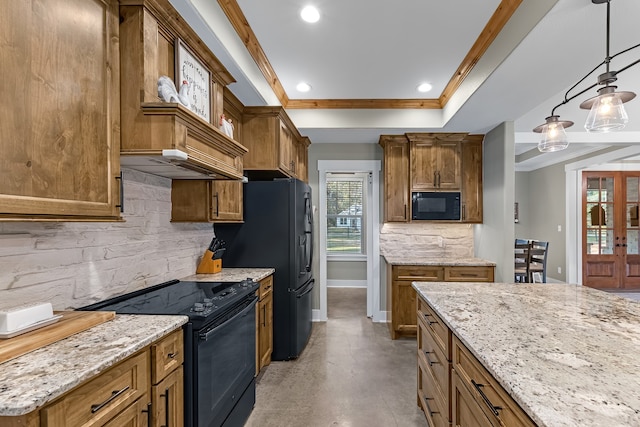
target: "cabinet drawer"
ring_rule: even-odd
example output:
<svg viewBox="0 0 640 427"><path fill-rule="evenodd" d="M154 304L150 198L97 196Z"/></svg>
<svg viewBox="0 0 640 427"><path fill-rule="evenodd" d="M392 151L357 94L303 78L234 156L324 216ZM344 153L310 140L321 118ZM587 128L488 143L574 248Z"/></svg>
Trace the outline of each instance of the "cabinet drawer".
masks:
<svg viewBox="0 0 640 427"><path fill-rule="evenodd" d="M455 336L453 342L453 367L460 380L466 386L480 406L487 418L495 425L504 425L512 427L527 426L535 426L528 416L492 376Z"/></svg>
<svg viewBox="0 0 640 427"><path fill-rule="evenodd" d="M448 399L440 395L438 391L434 388L435 381L429 370L425 365L426 363L423 357L419 353L418 358L418 399L425 415L430 426L435 427L449 427L449 409Z"/></svg>
<svg viewBox="0 0 640 427"><path fill-rule="evenodd" d="M444 269L440 266L393 266L393 272L394 280L423 281L442 281L444 277Z"/></svg>
<svg viewBox="0 0 640 427"><path fill-rule="evenodd" d="M448 327L441 319L422 298L418 298L418 317L424 320L424 323L436 343L440 348L448 360L451 360L451 340L452 335Z"/></svg>
<svg viewBox="0 0 640 427"><path fill-rule="evenodd" d="M41 410L41 422L48 427L67 426L101 426L121 412L135 401L147 393L149 386L149 351L144 351L123 361L65 395L64 397Z"/></svg>
<svg viewBox="0 0 640 427"><path fill-rule="evenodd" d="M463 427L493 427L490 421L484 414L480 406L471 393L463 383L455 371L452 375L452 425Z"/></svg>
<svg viewBox="0 0 640 427"><path fill-rule="evenodd" d="M150 425L148 421L150 407L148 400L145 396L134 403L121 412L113 419L103 426L105 427L145 427Z"/></svg>
<svg viewBox="0 0 640 427"><path fill-rule="evenodd" d="M171 372L183 364L184 359L183 342L183 330L179 329L152 345L151 344L152 384L157 384Z"/></svg>
<svg viewBox="0 0 640 427"><path fill-rule="evenodd" d="M271 275L266 278L260 281L259 298L261 301L268 293L272 292L273 286L273 275Z"/></svg>
<svg viewBox="0 0 640 427"><path fill-rule="evenodd" d="M435 380L435 387L442 396L448 398L450 391L450 362L445 355L442 350L437 344L431 332L423 325L422 319L419 323L419 349L418 347L419 356L423 358L426 368L430 370L431 374Z"/></svg>
<svg viewBox="0 0 640 427"><path fill-rule="evenodd" d="M466 282L464 281L479 282L494 282L494 267L488 266L453 266L451 267L446 267L444 271L444 280L449 281Z"/></svg>

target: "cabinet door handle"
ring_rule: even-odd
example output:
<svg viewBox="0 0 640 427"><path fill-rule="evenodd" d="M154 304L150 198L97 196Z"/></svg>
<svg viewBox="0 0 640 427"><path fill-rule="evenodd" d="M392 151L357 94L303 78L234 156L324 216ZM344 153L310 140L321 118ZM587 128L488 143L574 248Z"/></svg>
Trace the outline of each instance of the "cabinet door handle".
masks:
<svg viewBox="0 0 640 427"><path fill-rule="evenodd" d="M437 187L437 173L435 170L433 174L434 175L433 182L434 187Z"/></svg>
<svg viewBox="0 0 640 427"><path fill-rule="evenodd" d="M500 406L497 406L493 405L489 398L485 394L482 389L484 386L484 384L477 383L472 379L471 381L474 387L478 392L481 396L482 398L485 403L496 417L500 416L498 411L504 409Z"/></svg>
<svg viewBox="0 0 640 427"><path fill-rule="evenodd" d="M109 398L103 402L99 404L95 404L91 405L91 413L95 413L100 410L105 406L122 394L128 390L131 387L127 386L120 390L114 390Z"/></svg>
<svg viewBox="0 0 640 427"><path fill-rule="evenodd" d="M169 423L170 417L169 413L170 409L169 400L169 394L170 390L167 388L166 390L165 388L165 393L159 396L164 397L165 403L165 424L160 426L163 427L169 427Z"/></svg>
<svg viewBox="0 0 640 427"><path fill-rule="evenodd" d="M434 400L434 398L426 398L425 396L425 403L427 407L427 411L428 411L430 416L431 416L440 412L436 411L431 410L430 406L428 402L430 400Z"/></svg>
<svg viewBox="0 0 640 427"><path fill-rule="evenodd" d="M176 352L173 352L175 353L168 353L167 355L169 359L173 359L180 353Z"/></svg>
<svg viewBox="0 0 640 427"><path fill-rule="evenodd" d="M437 187L440 188L441 184L441 180L440 171L437 171Z"/></svg>
<svg viewBox="0 0 640 427"><path fill-rule="evenodd" d="M118 205L115 205L115 207L120 208L120 212L123 213L124 211L124 190L123 177L123 173L121 170L119 175L114 178L119 181L120 195L120 201Z"/></svg>
<svg viewBox="0 0 640 427"><path fill-rule="evenodd" d="M266 305L263 305L263 327L266 327Z"/></svg>
<svg viewBox="0 0 640 427"><path fill-rule="evenodd" d="M462 220L466 220L466 206L464 203L462 206Z"/></svg>
<svg viewBox="0 0 640 427"><path fill-rule="evenodd" d="M152 404L151 402L147 404L147 408L146 410L142 410L143 413L147 413L147 427L152 427L152 412L151 410Z"/></svg>
<svg viewBox="0 0 640 427"><path fill-rule="evenodd" d="M219 215L219 195L217 191L213 196L215 199L215 217L217 218Z"/></svg>

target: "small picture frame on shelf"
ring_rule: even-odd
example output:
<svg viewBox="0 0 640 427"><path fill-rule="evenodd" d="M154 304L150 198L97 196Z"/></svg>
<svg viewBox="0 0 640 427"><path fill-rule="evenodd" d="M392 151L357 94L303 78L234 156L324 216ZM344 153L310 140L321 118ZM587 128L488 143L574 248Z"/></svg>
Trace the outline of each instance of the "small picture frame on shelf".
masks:
<svg viewBox="0 0 640 427"><path fill-rule="evenodd" d="M176 87L180 87L185 80L189 86L188 93L192 111L209 123L211 123L211 73L207 68L193 53L184 42L177 38L175 48L175 58L176 68L175 72L176 78Z"/></svg>

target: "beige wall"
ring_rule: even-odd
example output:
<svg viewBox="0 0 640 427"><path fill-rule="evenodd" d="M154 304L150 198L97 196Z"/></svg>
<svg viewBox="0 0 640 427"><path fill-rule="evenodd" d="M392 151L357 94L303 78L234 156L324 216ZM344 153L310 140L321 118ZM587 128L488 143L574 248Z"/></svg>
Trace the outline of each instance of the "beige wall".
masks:
<svg viewBox="0 0 640 427"><path fill-rule="evenodd" d="M354 280L363 281L367 281L367 265L366 261L329 261L327 264L327 280L346 280L350 281Z"/></svg>
<svg viewBox="0 0 640 427"><path fill-rule="evenodd" d="M475 255L480 258L496 262L496 282L513 282L513 274L514 219L513 214L515 183L514 156L514 134L512 122L506 122L491 130L485 137L483 147L483 224L476 225L474 235Z"/></svg>
<svg viewBox="0 0 640 427"><path fill-rule="evenodd" d="M31 301L51 301L55 310L72 309L110 297L193 274L199 259L213 235L212 226L208 224L170 222L171 196L171 180L130 170L124 168L125 211L123 215L124 222L22 222L0 223L0 306L8 307Z"/></svg>
<svg viewBox="0 0 640 427"><path fill-rule="evenodd" d="M549 251L547 257L547 277L565 282L566 264L566 192L564 163L528 172L520 172L516 174L516 201L520 201L520 223L515 225L516 237L520 238L549 241ZM557 231L559 226L562 231ZM558 274L558 268L562 270Z"/></svg>

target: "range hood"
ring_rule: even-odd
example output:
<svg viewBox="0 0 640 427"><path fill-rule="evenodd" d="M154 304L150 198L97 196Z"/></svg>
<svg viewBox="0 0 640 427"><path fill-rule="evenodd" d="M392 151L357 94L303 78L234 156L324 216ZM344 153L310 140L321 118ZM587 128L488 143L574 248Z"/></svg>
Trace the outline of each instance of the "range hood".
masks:
<svg viewBox="0 0 640 427"><path fill-rule="evenodd" d="M161 155L129 155L121 156L120 162L122 167L126 167L147 173L174 179L228 179L213 172L209 169L189 160L187 153L176 149L163 149Z"/></svg>

